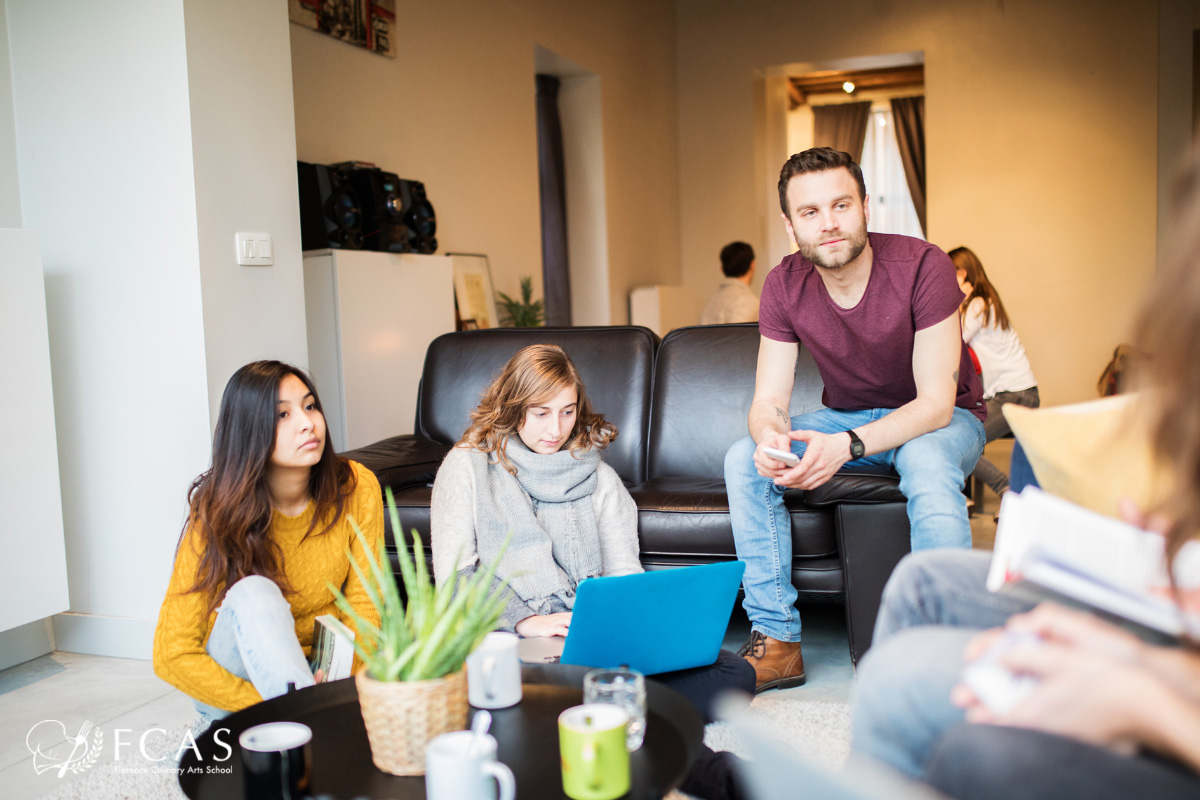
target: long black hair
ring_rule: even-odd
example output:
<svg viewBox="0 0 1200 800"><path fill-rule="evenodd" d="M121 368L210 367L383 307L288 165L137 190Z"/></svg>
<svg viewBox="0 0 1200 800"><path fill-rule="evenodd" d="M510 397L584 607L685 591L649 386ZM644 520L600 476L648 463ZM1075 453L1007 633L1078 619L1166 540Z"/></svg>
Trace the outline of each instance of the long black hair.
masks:
<svg viewBox="0 0 1200 800"><path fill-rule="evenodd" d="M266 477L276 439L278 399L281 382L290 374L304 382L318 410L323 412L313 381L300 369L278 361L256 361L236 370L224 389L213 442L211 467L194 480L188 493L189 513L180 541L191 527L197 532L200 561L192 591L206 592L210 599L210 611L218 605L224 590L247 575L263 575L286 589L279 549L269 536L272 511ZM320 459L310 470L309 490L316 507L307 535L312 535L322 519L329 519L318 535L330 530L343 514L346 497L353 493L356 480L349 461L335 454L327 440Z"/></svg>

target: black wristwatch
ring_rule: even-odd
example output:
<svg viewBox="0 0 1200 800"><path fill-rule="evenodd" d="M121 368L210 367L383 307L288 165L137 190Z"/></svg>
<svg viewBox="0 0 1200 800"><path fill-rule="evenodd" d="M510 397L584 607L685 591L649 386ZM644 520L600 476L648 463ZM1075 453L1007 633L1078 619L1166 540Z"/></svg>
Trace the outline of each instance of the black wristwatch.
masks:
<svg viewBox="0 0 1200 800"><path fill-rule="evenodd" d="M856 460L865 456L865 445L856 433L852 430L847 431L850 438L850 454L851 460Z"/></svg>

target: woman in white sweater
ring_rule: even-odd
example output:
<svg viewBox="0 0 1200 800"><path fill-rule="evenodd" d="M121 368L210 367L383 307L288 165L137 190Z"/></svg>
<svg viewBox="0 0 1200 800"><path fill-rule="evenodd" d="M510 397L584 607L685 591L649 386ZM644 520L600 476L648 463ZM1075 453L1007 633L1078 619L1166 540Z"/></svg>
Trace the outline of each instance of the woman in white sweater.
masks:
<svg viewBox="0 0 1200 800"><path fill-rule="evenodd" d="M582 380L566 353L558 346L543 343L518 350L483 393L469 428L443 461L432 488L431 541L436 581L473 573L481 563L492 563L511 534L496 574L514 590L500 620L500 627L527 637L566 636L579 582L589 577L641 573L636 506L617 473L602 461L599 453L618 435L615 427L592 409ZM652 676L688 697L708 721L712 721L712 699L726 689L739 689L752 695L755 683L754 671L745 660L723 649L713 665ZM712 798L734 795L727 757L707 751L683 785L689 793Z"/></svg>
<svg viewBox="0 0 1200 800"><path fill-rule="evenodd" d="M981 366L985 400L987 404L986 441L991 442L1012 432L1001 410L1001 406L1008 403L1037 408L1040 402L1036 380L1020 340L1011 323L997 291L990 282L979 258L968 248L960 247L948 252L955 265L960 286L966 295L961 309L963 339L975 352ZM1007 491L1009 483L1007 474L981 456L973 474L987 484L999 495Z"/></svg>

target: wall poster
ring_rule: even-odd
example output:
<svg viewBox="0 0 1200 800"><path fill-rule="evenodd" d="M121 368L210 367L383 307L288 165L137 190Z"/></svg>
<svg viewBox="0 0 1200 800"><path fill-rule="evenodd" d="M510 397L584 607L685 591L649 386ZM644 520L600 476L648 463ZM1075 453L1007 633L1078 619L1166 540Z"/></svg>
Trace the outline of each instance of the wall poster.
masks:
<svg viewBox="0 0 1200 800"><path fill-rule="evenodd" d="M394 58L396 54L394 43L395 25L395 0L288 0L290 22L321 32L348 43Z"/></svg>

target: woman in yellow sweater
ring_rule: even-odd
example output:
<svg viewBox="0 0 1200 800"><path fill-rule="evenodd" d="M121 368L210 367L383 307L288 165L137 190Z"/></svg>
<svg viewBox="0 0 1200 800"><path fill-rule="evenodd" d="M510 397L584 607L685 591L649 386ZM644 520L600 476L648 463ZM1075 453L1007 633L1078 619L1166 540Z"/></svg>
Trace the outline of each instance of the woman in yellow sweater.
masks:
<svg viewBox="0 0 1200 800"><path fill-rule="evenodd" d="M153 652L155 673L193 698L200 712L211 720L287 691L288 683L300 688L316 682L307 665L315 617L330 613L353 629L353 622L338 611L326 582L339 586L362 619L378 625L378 616L347 557L347 547L356 561L365 565L365 555L349 520L356 521L378 555L383 529L380 483L363 465L337 456L326 444L326 425L314 385L300 370L276 361L259 361L237 370L224 390L214 438L211 468L195 479L188 494L189 514L177 548L174 569L156 628Z"/></svg>

